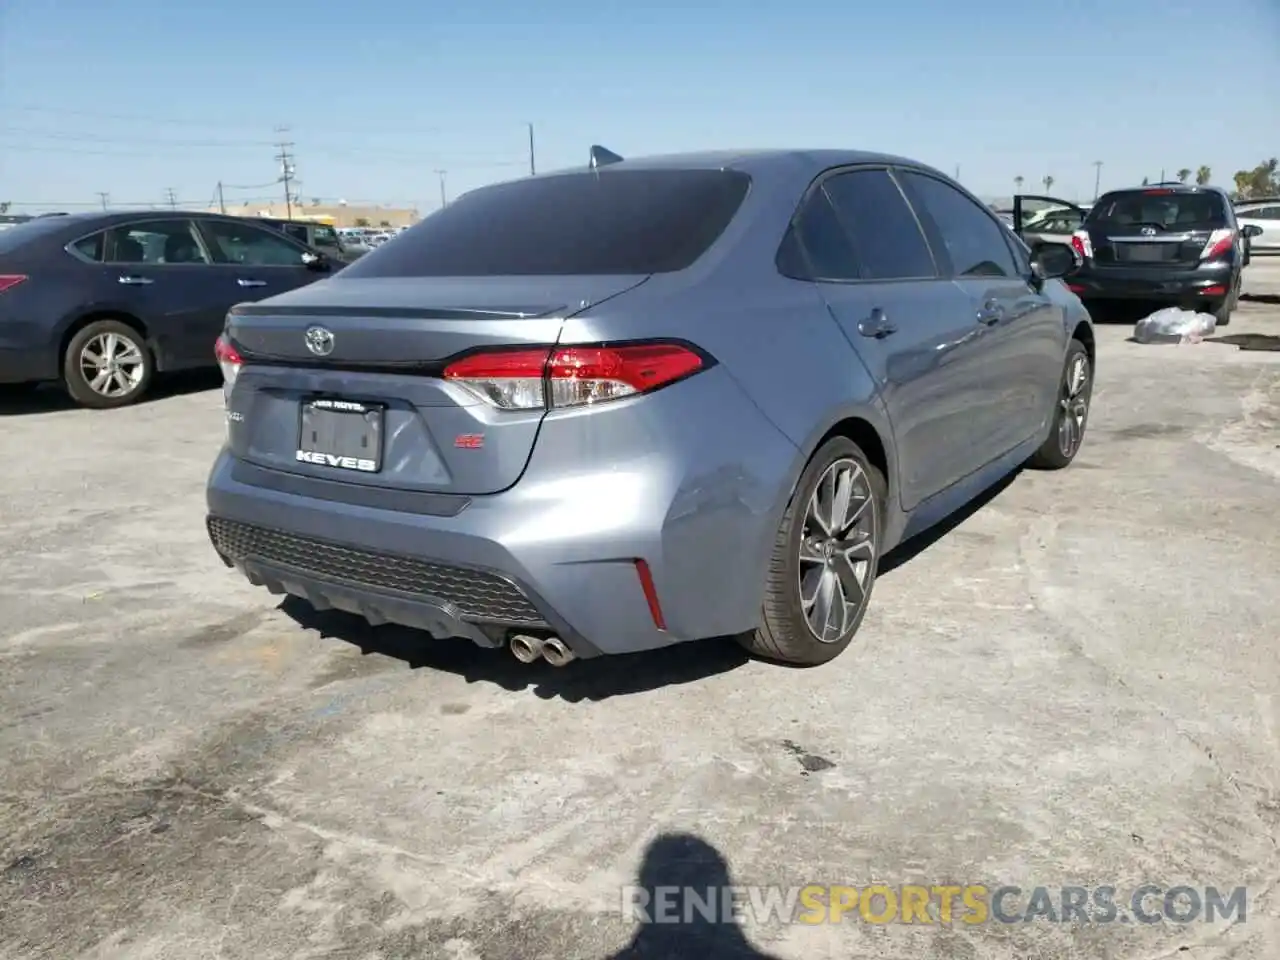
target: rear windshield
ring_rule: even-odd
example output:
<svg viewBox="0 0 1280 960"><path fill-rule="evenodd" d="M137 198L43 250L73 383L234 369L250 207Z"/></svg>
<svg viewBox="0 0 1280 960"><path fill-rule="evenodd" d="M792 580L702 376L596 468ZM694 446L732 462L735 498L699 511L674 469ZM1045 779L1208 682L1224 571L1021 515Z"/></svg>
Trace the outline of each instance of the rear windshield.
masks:
<svg viewBox="0 0 1280 960"><path fill-rule="evenodd" d="M47 217L34 219L10 226L5 229L0 229L0 253L12 252L34 239L66 229L67 225L66 219L61 217Z"/></svg>
<svg viewBox="0 0 1280 960"><path fill-rule="evenodd" d="M1102 197L1091 210L1086 222L1126 226L1151 226L1168 230L1215 228L1226 226L1226 209L1222 197L1215 193L1149 190L1117 192Z"/></svg>
<svg viewBox="0 0 1280 960"><path fill-rule="evenodd" d="M481 188L466 194L343 270L338 278L385 277L625 275L673 272L689 267L721 235L741 205L750 184L749 176L733 170L602 170L522 180Z"/></svg>

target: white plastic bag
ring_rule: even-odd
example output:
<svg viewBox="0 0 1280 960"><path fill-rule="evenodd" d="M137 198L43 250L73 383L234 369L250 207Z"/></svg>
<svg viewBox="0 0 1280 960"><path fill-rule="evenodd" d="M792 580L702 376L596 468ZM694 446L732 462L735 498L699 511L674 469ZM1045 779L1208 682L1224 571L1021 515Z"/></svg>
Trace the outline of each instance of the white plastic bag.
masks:
<svg viewBox="0 0 1280 960"><path fill-rule="evenodd" d="M1140 343L1197 343L1214 332L1217 320L1211 315L1172 307L1159 310L1136 323L1133 340Z"/></svg>

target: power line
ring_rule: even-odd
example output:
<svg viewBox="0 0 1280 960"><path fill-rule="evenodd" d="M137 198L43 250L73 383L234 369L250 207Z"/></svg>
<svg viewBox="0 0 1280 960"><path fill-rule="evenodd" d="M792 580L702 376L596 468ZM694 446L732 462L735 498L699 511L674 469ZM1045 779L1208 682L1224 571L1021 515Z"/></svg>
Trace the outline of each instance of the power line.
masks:
<svg viewBox="0 0 1280 960"><path fill-rule="evenodd" d="M452 169L478 170L523 167L528 160L482 160L467 162L437 155L411 152L396 153L372 147L354 150L307 147L311 154L334 159L345 159L358 162L363 165L377 164L396 165L417 164L448 159ZM125 157L156 157L158 152L154 147L146 150L128 150L75 149L76 156ZM68 149L65 144L57 146L51 145L4 141L3 149L7 151L67 154ZM89 141L97 144L132 143L137 141L100 139ZM221 149L212 145L201 148L179 145L177 149L184 153L194 149ZM278 145L270 141L259 141L256 146ZM67 137L65 142L86 142ZM175 141L165 141L165 145L174 146ZM234 148L243 151L244 147Z"/></svg>
<svg viewBox="0 0 1280 960"><path fill-rule="evenodd" d="M35 136L43 139L67 142L93 142L105 144L119 143L138 144L146 144L187 148L233 148L271 145L271 140L238 140L234 139L198 140L146 137L120 137L92 134L68 133L21 127L11 127L5 126L0 132L22 136Z"/></svg>
<svg viewBox="0 0 1280 960"><path fill-rule="evenodd" d="M163 125L246 130L252 128L264 129L272 125L270 121L257 122L196 119L188 117L170 117L134 114L110 114L87 110L68 109L32 104L6 104L3 110L54 116L80 117L117 122L131 122ZM325 131L336 134L369 135L371 131L359 131L348 129L339 130L326 124ZM415 131L434 133L442 132L440 127L424 127L415 125Z"/></svg>
<svg viewBox="0 0 1280 960"><path fill-rule="evenodd" d="M219 185L226 190L253 190L266 189L274 186L279 183L279 178L266 183L251 185L237 185L225 183Z"/></svg>

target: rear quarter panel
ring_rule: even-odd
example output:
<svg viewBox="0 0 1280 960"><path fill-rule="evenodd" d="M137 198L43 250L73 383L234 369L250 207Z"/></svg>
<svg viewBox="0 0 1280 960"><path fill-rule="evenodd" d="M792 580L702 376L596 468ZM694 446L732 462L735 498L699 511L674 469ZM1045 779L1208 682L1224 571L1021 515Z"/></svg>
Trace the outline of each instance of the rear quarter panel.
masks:
<svg viewBox="0 0 1280 960"><path fill-rule="evenodd" d="M738 418L721 407L712 418L693 406L685 412L691 418L702 418L698 429L718 451L717 483L735 482L757 502L751 542L762 579L779 523L797 480L823 436L846 417L863 419L877 431L889 456L889 483L895 483L892 435L871 376L838 327L814 285L781 277L775 266L776 251L809 178L803 174L785 187L770 189L757 182L727 232L693 267L680 273L655 275L636 289L565 321L560 343L582 343L634 338L675 337L688 340L709 352L741 390L742 415ZM789 441L788 455L763 463L751 454L762 417ZM890 518L891 529L900 526L896 514Z"/></svg>
<svg viewBox="0 0 1280 960"><path fill-rule="evenodd" d="M59 349L64 336L79 320L96 313L131 313L128 304L118 297L118 289L106 283L103 266L77 260L62 248L75 237L69 234L45 240L6 257L3 271L29 275L30 279L7 293L0 303L0 349L39 351L41 359L38 377L56 377L60 367Z"/></svg>

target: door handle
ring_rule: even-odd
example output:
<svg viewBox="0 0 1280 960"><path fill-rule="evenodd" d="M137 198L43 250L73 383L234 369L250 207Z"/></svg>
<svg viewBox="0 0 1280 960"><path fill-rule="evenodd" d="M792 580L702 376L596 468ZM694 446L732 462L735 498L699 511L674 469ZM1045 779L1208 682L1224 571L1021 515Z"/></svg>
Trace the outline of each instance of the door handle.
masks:
<svg viewBox="0 0 1280 960"><path fill-rule="evenodd" d="M266 281L241 278L237 280L238 285L242 287L261 287L267 285Z"/></svg>
<svg viewBox="0 0 1280 960"><path fill-rule="evenodd" d="M134 275L123 275L118 277L118 282L123 285L149 285L155 282L152 279Z"/></svg>
<svg viewBox="0 0 1280 960"><path fill-rule="evenodd" d="M881 308L877 307L873 309L868 317L859 322L858 329L861 335L877 339L882 339L897 331L897 327L887 316Z"/></svg>
<svg viewBox="0 0 1280 960"><path fill-rule="evenodd" d="M982 309L978 312L977 316L978 322L988 326L994 325L1004 318L1006 312L1000 302L994 299L990 299L985 302Z"/></svg>

